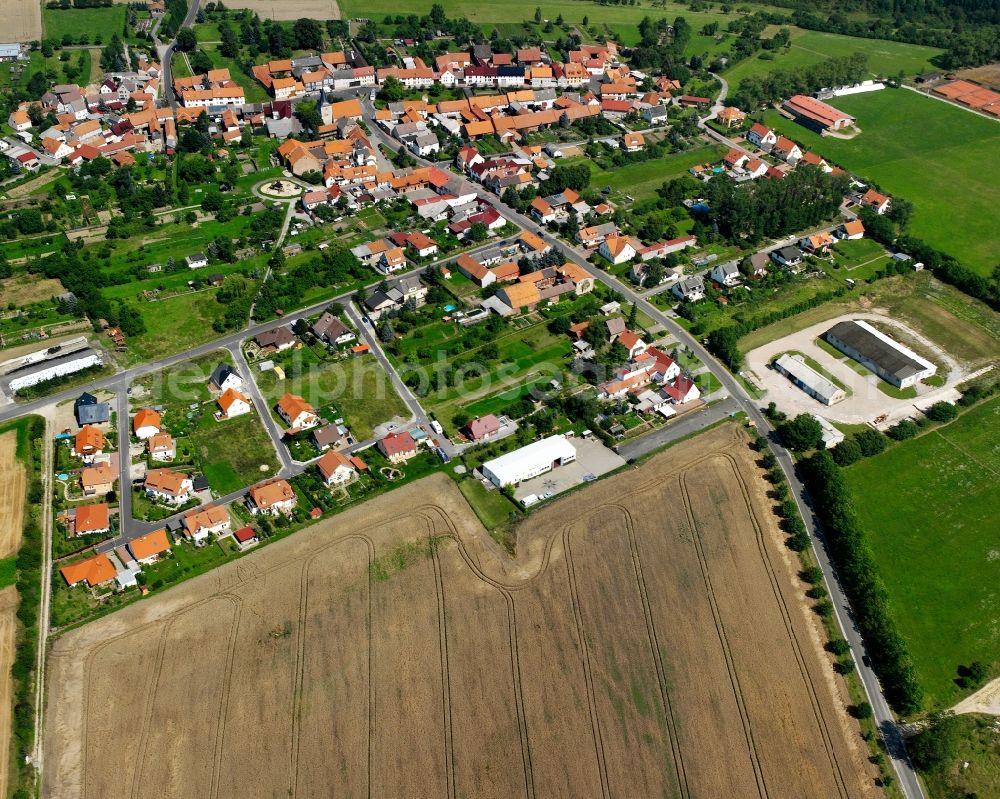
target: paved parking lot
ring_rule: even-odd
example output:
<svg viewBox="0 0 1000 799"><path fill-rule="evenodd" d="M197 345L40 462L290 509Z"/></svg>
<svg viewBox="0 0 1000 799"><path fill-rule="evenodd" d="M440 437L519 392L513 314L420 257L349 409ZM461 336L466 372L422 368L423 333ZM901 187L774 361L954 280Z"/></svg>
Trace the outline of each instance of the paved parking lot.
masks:
<svg viewBox="0 0 1000 799"><path fill-rule="evenodd" d="M886 422L914 415L916 406L922 408L941 400L954 401L959 396L954 386L967 378L964 370L936 344L897 321L873 313L852 313L811 326L755 349L746 355L747 368L755 382L766 391L763 402L775 402L778 409L792 416L805 412L818 414L831 421L854 424L869 423L885 415ZM898 399L891 397L878 388L879 379L872 373L861 374L853 369L846 359L837 359L816 344L816 339L838 322L852 319L867 319L897 327L907 335L932 350L937 362L945 364L946 385L942 387L917 386L917 397L912 399ZM800 352L812 358L852 392L848 398L830 406L819 402L794 385L790 380L770 367L769 363L775 356L788 351Z"/></svg>
<svg viewBox="0 0 1000 799"><path fill-rule="evenodd" d="M521 483L515 491L515 498L521 500L531 495L542 497L547 493L555 495L581 484L585 475L592 475L598 477L620 467L626 463L625 459L604 445L598 438L573 438L569 440L577 450L577 460L564 466L558 467L549 472L538 477Z"/></svg>

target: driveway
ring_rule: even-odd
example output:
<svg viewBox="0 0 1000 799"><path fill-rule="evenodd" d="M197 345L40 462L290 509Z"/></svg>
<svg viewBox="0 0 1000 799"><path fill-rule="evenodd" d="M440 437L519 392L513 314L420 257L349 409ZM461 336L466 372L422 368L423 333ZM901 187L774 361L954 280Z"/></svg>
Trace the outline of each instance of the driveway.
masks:
<svg viewBox="0 0 1000 799"><path fill-rule="evenodd" d="M817 413L830 421L854 424L874 423L874 419L885 416L878 424L888 424L914 414L915 409L924 408L940 400L955 401L960 394L954 387L968 376L955 360L935 344L900 322L875 313L852 313L813 325L755 349L746 355L747 369L755 382L766 391L764 402L774 401L778 408L791 416L804 412ZM868 372L861 374L852 368L848 359L837 359L815 343L816 339L838 322L854 319L865 319L892 326L933 352L935 359L945 365L947 381L944 387L917 386L918 397L911 399L895 399L878 388L879 378ZM811 397L768 365L775 356L788 351L797 351L812 358L851 391L851 396L831 406L826 406Z"/></svg>

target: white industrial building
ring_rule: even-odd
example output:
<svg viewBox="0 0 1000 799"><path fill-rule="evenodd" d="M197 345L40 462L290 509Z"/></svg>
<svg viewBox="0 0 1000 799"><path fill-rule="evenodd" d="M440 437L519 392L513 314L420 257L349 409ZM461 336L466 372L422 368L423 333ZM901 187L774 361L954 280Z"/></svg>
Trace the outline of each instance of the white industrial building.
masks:
<svg viewBox="0 0 1000 799"><path fill-rule="evenodd" d="M519 449L484 463L482 467L482 474L497 487L512 486L545 473L557 466L561 466L576 460L577 455L575 447L562 435L555 435L527 445Z"/></svg>
<svg viewBox="0 0 1000 799"><path fill-rule="evenodd" d="M10 372L6 376L9 392L15 392L27 387L33 386L54 378L75 373L93 366L99 366L103 364L101 355L93 349L86 348L62 356L41 361Z"/></svg>
<svg viewBox="0 0 1000 799"><path fill-rule="evenodd" d="M837 323L825 335L826 340L840 351L864 365L884 380L900 388L907 388L937 372L935 365L860 319Z"/></svg>
<svg viewBox="0 0 1000 799"><path fill-rule="evenodd" d="M822 403L829 406L846 398L848 394L833 382L808 365L801 356L785 353L775 360L773 365L776 370L790 379L793 383L807 394Z"/></svg>

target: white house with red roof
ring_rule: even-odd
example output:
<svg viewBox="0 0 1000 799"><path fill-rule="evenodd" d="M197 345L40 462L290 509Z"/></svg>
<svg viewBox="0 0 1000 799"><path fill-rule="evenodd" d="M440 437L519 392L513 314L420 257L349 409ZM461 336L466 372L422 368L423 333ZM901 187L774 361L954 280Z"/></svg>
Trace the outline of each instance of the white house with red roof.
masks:
<svg viewBox="0 0 1000 799"><path fill-rule="evenodd" d="M405 462L418 454L417 444L408 431L390 433L378 441L377 448L391 463L396 464Z"/></svg>
<svg viewBox="0 0 1000 799"><path fill-rule="evenodd" d="M746 139L751 143L762 148L768 148L774 145L777 141L777 135L768 127L760 123L756 123L746 132Z"/></svg>

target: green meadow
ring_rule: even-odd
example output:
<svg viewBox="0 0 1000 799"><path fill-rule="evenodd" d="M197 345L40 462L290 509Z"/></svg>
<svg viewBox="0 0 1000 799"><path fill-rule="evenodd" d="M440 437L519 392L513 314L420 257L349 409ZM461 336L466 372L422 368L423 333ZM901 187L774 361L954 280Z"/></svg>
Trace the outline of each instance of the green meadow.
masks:
<svg viewBox="0 0 1000 799"><path fill-rule="evenodd" d="M936 428L845 469L864 530L889 596L891 612L907 644L930 707L949 707L964 694L955 683L958 666L981 660L995 677L999 665L996 634L1000 623L1000 593L995 589L1000 578L1000 542L997 538L997 510L1000 506L1000 399L994 399L971 410L952 423Z"/></svg>
<svg viewBox="0 0 1000 799"><path fill-rule="evenodd" d="M937 48L883 40L863 39L831 33L791 28L791 43L789 47L776 53L761 51L735 65L724 73L724 77L735 87L745 78L765 74L776 69L797 70L828 59L863 52L868 58L869 67L874 75L894 76L902 69L908 76L933 69L930 59L942 51Z"/></svg>
<svg viewBox="0 0 1000 799"><path fill-rule="evenodd" d="M884 191L907 198L916 207L909 232L959 259L983 275L988 275L998 261L997 252L1000 247L1000 228L997 224L997 209L1000 205L1000 184L991 168L1000 149L1000 124L954 106L905 89L890 89L835 100L831 104L856 117L862 133L850 140L822 137L773 111L765 112L764 121L789 137L864 178L876 182Z"/></svg>

